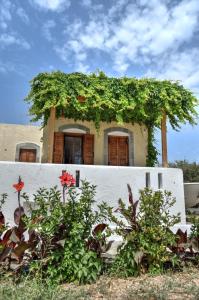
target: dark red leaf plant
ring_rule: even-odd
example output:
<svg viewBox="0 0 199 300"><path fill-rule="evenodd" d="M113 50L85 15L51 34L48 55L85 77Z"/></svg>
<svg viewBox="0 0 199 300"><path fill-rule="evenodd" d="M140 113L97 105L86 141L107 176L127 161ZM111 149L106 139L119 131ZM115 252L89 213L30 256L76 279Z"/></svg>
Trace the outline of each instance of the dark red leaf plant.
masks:
<svg viewBox="0 0 199 300"><path fill-rule="evenodd" d="M59 176L61 185L62 185L63 189L63 201L65 204L66 200L66 196L67 190L71 187L75 186L76 181L75 178L69 173L65 171L67 170L63 170L61 176Z"/></svg>
<svg viewBox="0 0 199 300"><path fill-rule="evenodd" d="M4 205L8 195L6 193L2 193L4 194L1 194L0 205L0 235L5 229L5 218L3 213L2 210L3 205Z"/></svg>

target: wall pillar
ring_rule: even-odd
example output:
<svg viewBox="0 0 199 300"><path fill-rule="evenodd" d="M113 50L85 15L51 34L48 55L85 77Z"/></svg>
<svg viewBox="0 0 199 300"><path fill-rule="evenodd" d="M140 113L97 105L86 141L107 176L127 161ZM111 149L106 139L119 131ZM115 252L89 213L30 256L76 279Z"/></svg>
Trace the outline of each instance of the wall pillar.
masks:
<svg viewBox="0 0 199 300"><path fill-rule="evenodd" d="M164 167L168 167L168 162L167 145L167 127L166 123L167 119L166 113L164 112L162 117L161 126L161 133L162 149L162 166Z"/></svg>
<svg viewBox="0 0 199 300"><path fill-rule="evenodd" d="M48 163L52 163L53 161L53 155L54 139L55 124L56 114L56 108L54 107L52 107L50 111L50 115L48 121L48 157L47 161Z"/></svg>

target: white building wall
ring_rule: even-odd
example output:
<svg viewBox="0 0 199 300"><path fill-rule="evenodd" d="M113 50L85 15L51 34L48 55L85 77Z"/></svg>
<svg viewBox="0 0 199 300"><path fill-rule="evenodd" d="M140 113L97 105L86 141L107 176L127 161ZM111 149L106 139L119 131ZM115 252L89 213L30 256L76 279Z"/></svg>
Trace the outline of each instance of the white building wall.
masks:
<svg viewBox="0 0 199 300"><path fill-rule="evenodd" d="M66 170L75 176L76 170L80 170L80 179L86 179L91 183L97 186L96 202L106 201L111 206L117 207L117 202L120 197L128 204L127 182L132 188L135 201L139 196L139 190L144 188L146 184L146 173L150 173L150 178L151 186L154 190L158 190L158 173L162 174L163 185L161 189L171 191L173 196L176 197L176 203L171 210L172 215L173 214L181 213L181 223L185 224L185 207L184 200L183 177L181 169L163 168L131 167L98 166L76 165L39 164L6 162L0 162L0 194L4 193L8 193L8 199L3 209L7 221L13 224L13 214L14 210L17 206L17 195L12 185L17 182L18 176L20 175L25 183L24 191L30 196L37 191L38 187L44 187L48 188L57 185L61 188L59 178L61 174L62 170Z"/></svg>

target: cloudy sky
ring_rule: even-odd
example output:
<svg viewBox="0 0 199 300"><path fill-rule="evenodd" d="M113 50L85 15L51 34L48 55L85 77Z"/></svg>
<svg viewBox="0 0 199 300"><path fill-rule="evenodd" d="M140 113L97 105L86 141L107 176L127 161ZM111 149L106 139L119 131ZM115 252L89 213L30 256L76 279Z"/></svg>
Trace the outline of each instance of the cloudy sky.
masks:
<svg viewBox="0 0 199 300"><path fill-rule="evenodd" d="M28 124L30 120L27 106L23 101L29 89L29 81L40 72L58 70L69 72L79 71L84 72L92 72L100 69L112 76L126 76L167 78L181 80L185 86L189 88L199 97L199 0L193 0L62 0L0 0L0 88L1 92L0 101L0 123L13 123ZM189 126L183 126L181 132L177 133L169 129L168 138L170 160L180 159L199 160L199 125L193 128Z"/></svg>

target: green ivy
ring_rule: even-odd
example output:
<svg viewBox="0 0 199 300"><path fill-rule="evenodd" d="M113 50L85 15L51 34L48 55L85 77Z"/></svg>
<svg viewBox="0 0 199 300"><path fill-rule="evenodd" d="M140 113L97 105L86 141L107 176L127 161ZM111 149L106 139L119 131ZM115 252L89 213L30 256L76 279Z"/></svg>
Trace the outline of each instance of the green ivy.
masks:
<svg viewBox="0 0 199 300"><path fill-rule="evenodd" d="M155 146L155 138L154 134L155 132L155 128L151 126L148 126L148 138L147 153L146 166L153 167L158 163L158 155L159 153Z"/></svg>
<svg viewBox="0 0 199 300"><path fill-rule="evenodd" d="M169 121L173 129L179 129L181 124L188 122L191 124L196 124L195 119L197 115L195 108L198 103L198 101L191 91L183 87L178 81L160 80L145 78L140 79L123 77L120 78L108 77L102 72L94 73L87 75L80 73L76 73L66 74L59 71L50 73L39 73L31 82L31 88L29 93L25 100L30 104L30 113L33 121L42 120L45 127L50 114L50 108L56 106L56 114L57 118L62 116L76 120L82 120L93 121L98 129L101 121L108 122L116 121L120 124L125 123L137 123L146 125L149 129L148 123L153 128L159 128L161 123L162 113L166 112ZM157 152L153 144L153 134L151 129L148 142L149 145L148 162L153 164L157 157ZM78 96L85 97L85 102L80 103Z"/></svg>

